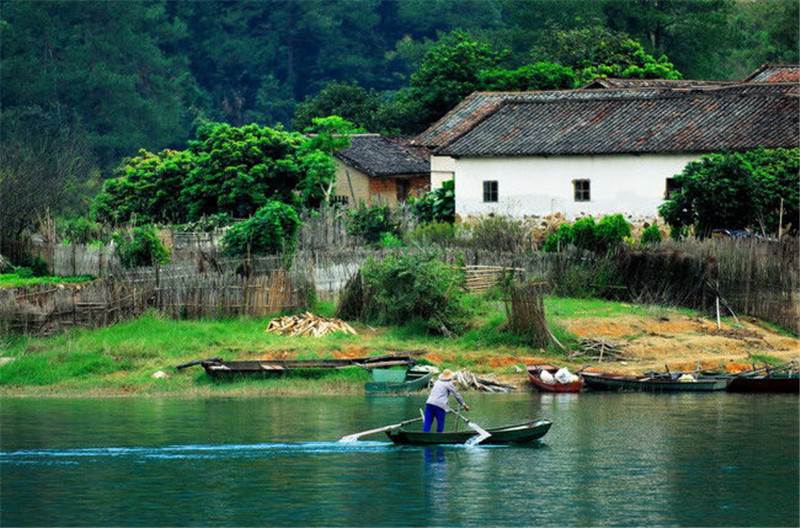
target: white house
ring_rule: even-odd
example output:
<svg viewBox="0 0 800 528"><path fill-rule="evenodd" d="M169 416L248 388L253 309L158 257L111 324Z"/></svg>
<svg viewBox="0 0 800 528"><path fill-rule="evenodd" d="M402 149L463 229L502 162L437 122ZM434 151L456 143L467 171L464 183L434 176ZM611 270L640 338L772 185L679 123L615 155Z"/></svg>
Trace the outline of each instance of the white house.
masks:
<svg viewBox="0 0 800 528"><path fill-rule="evenodd" d="M478 94L484 98L465 118L436 137L440 141L431 160L432 186L451 175L455 178L456 212L460 217L490 213L541 216L560 211L571 218L583 214L600 215L618 212L653 217L671 188L673 176L681 171L687 163L709 152L738 151L759 147L791 147L800 145L798 91L797 83L763 83L712 86L695 89L604 89L579 91L531 92L486 102L487 94Z"/></svg>
<svg viewBox="0 0 800 528"><path fill-rule="evenodd" d="M457 215L464 216L492 213L541 216L559 211L571 217L587 214L600 215L617 212L653 217L674 183L672 177L683 170L687 163L707 153L753 148L757 146L798 146L798 84L800 69L796 65L763 66L744 82L636 80L600 79L579 90L535 92L475 92L413 141L431 149L431 188L436 188L443 181L455 177Z"/></svg>

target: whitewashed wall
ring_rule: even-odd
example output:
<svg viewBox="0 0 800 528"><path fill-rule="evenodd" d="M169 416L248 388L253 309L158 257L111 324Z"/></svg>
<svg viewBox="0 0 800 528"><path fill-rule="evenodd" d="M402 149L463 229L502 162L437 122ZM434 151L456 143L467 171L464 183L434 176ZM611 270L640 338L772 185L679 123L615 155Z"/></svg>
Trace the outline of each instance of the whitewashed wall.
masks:
<svg viewBox="0 0 800 528"><path fill-rule="evenodd" d="M640 155L563 156L541 157L463 158L455 160L456 213L463 216L493 213L518 216L531 215L545 215L557 212L565 213L570 219L587 213L594 216L618 212L653 217L663 200L667 179L682 171L687 162L698 159L701 155L683 154L647 154ZM575 202L572 181L576 179L589 179L591 183L591 202ZM483 203L483 184L484 180L498 180L498 203Z"/></svg>
<svg viewBox="0 0 800 528"><path fill-rule="evenodd" d="M430 157L431 175L431 190L441 187L443 182L449 180L453 179L456 166L456 159L446 156L434 156L436 155Z"/></svg>

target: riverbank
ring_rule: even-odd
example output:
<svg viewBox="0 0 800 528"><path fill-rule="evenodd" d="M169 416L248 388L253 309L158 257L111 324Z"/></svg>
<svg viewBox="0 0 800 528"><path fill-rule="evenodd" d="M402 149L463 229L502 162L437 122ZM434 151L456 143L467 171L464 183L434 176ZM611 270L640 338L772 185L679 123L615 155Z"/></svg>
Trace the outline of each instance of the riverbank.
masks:
<svg viewBox="0 0 800 528"><path fill-rule="evenodd" d="M186 397L203 396L333 394L361 394L369 373L359 368L340 370L313 380L289 377L270 380L245 380L233 382L213 382L199 366L177 372L173 366L200 358L248 359L253 358L292 359L336 358L411 352L436 366L467 370L526 388L523 365L542 361L563 364L575 369L597 362L569 358L555 345L546 350L528 347L524 339L505 330L506 317L501 303L475 298L473 328L458 338L427 335L420 325L374 328L361 324L353 324L360 335L335 334L320 338L280 336L264 332L270 318L248 319L178 321L149 314L138 319L95 330L77 330L47 338L8 338L0 344L0 356L11 359L0 367L0 396L93 396L166 395ZM580 338L600 338L613 340L625 354L625 361L599 364L601 369L630 373L662 368L666 362L673 370L694 368L699 362L704 368L743 368L753 362L782 361L800 356L800 340L754 321L723 320L722 330L701 314L689 310L637 305L600 300L547 297L545 305L549 328L567 348L573 349ZM322 302L314 312L330 316L333 307ZM158 380L151 375L162 370L167 376Z"/></svg>

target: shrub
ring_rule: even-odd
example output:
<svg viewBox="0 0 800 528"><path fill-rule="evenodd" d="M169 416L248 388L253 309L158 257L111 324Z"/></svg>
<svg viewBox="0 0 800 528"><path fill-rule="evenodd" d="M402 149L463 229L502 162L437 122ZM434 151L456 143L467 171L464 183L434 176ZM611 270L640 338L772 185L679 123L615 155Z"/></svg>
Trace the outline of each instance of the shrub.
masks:
<svg viewBox="0 0 800 528"><path fill-rule="evenodd" d="M390 255L380 260L369 258L361 270L363 293L362 319L377 324L404 324L416 319L423 321L428 330L436 333L459 332L465 328L466 313L463 307L463 273L431 255L413 254L409 255Z"/></svg>
<svg viewBox="0 0 800 528"><path fill-rule="evenodd" d="M425 194L419 198L409 200L411 211L420 223L435 222L447 222L452 223L455 219L455 197L454 180L449 180L442 183L442 186Z"/></svg>
<svg viewBox="0 0 800 528"><path fill-rule="evenodd" d="M39 256L27 255L20 259L18 263L19 267L15 270L18 274L20 269L25 269L30 270L31 275L28 276L38 277L47 276L49 275L49 267L46 261Z"/></svg>
<svg viewBox="0 0 800 528"><path fill-rule="evenodd" d="M595 251L598 246L597 226L593 217L586 217L576 220L572 226L572 237L573 243L577 248L589 251Z"/></svg>
<svg viewBox="0 0 800 528"><path fill-rule="evenodd" d="M662 236L657 224L652 224L645 228L642 233L640 238L640 242L642 245L653 244L659 244L662 240Z"/></svg>
<svg viewBox="0 0 800 528"><path fill-rule="evenodd" d="M276 254L291 254L296 247L297 235L301 222L300 218L296 210L291 206L278 201L270 200L262 207L257 210L253 216L248 219L233 225L225 234L222 241L224 254L231 256L238 256Z"/></svg>
<svg viewBox="0 0 800 528"><path fill-rule="evenodd" d="M526 248L528 239L528 234L521 221L506 216L487 216L478 220L469 227L471 234L471 245L477 249L499 252L513 252L520 251Z"/></svg>
<svg viewBox="0 0 800 528"><path fill-rule="evenodd" d="M396 235L399 233L399 223L394 217L393 210L387 205L379 205L367 206L362 203L356 208L348 210L346 224L346 228L349 234L359 237L366 243L375 245L379 243L384 233L388 233Z"/></svg>
<svg viewBox="0 0 800 528"><path fill-rule="evenodd" d="M20 266L21 267L17 267L14 271L16 275L20 278L30 278L34 276L33 270L32 269L28 267Z"/></svg>
<svg viewBox="0 0 800 528"><path fill-rule="evenodd" d="M59 234L62 240L66 240L72 243L83 244L88 244L103 238L103 231L102 226L86 217L77 217L70 219L64 219L58 222L58 228Z"/></svg>
<svg viewBox="0 0 800 528"><path fill-rule="evenodd" d="M122 234L118 233L115 237L116 251L122 266L126 268L149 266L159 263L166 263L169 259L168 252L157 235L153 225L145 225L132 228L129 232Z"/></svg>
<svg viewBox="0 0 800 528"><path fill-rule="evenodd" d="M448 246L452 245L456 238L456 225L446 222L432 222L430 223L420 224L406 234L406 241L411 244L422 246L436 245L441 246Z"/></svg>
<svg viewBox="0 0 800 528"><path fill-rule="evenodd" d="M554 252L562 250L573 243L573 236L571 224L563 224L558 227L559 228L548 236L543 245L543 250L547 252Z"/></svg>
<svg viewBox="0 0 800 528"><path fill-rule="evenodd" d="M388 249L393 248L398 248L404 246L403 240L393 233L385 232L381 234L380 242L379 243L380 247Z"/></svg>
<svg viewBox="0 0 800 528"><path fill-rule="evenodd" d="M620 213L603 217L597 225L596 230L597 250L603 252L618 246L624 242L626 238L631 237L631 226Z"/></svg>
<svg viewBox="0 0 800 528"><path fill-rule="evenodd" d="M792 231L798 231L796 223L800 209L800 148L784 149L769 149L759 148L744 153L710 154L687 164L683 171L674 177L679 189L659 207L659 213L678 234L685 234L687 228L693 227L696 234L707 237L714 228L749 229L770 233L779 231L780 209L783 204L783 228Z"/></svg>

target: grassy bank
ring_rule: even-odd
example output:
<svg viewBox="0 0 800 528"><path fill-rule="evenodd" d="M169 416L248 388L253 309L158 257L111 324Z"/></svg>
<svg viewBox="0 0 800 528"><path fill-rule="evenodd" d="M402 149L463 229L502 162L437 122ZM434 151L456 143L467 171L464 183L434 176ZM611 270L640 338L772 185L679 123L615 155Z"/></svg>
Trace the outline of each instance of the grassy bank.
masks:
<svg viewBox="0 0 800 528"><path fill-rule="evenodd" d="M93 279L92 276L86 275L65 277L55 276L44 276L34 277L22 276L16 273L0 274L0 288L10 288L39 285L44 284L61 284L85 282Z"/></svg>
<svg viewBox="0 0 800 528"><path fill-rule="evenodd" d="M357 368L338 371L314 380L292 378L218 383L211 381L199 367L177 372L173 366L190 360L217 356L227 359L263 358L304 359L360 356L419 350L425 359L440 366L469 369L477 373L492 373L510 381L523 381L517 366L540 360L557 361L578 367L579 363L567 362L561 349L540 350L529 347L524 339L505 330L506 317L501 303L475 298L472 329L456 338L427 335L421 325L411 323L405 326L373 328L355 323L359 336L335 334L320 338L278 336L264 332L268 319L244 319L177 321L149 314L132 321L97 330L76 330L48 338L8 338L0 344L0 356L15 358L0 368L0 395L76 395L173 394L177 395L246 394L360 393L368 373ZM692 311L640 306L594 299L551 298L545 304L549 327L568 348L574 346L578 335L612 336L632 351L631 361L620 367L646 363L647 357L636 358L637 347L648 351L647 340L666 338L667 325L675 326L674 346L702 338L713 324ZM721 340L716 345L722 353L734 345L723 340L735 340L753 331L726 325L727 335L710 335ZM796 347L796 340L774 334L767 343L773 358L776 349ZM332 305L320 304L315 312L330 316ZM168 374L167 379L154 379L151 374L160 370ZM701 352L709 354L708 346L703 345Z"/></svg>

